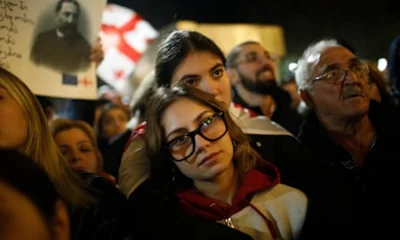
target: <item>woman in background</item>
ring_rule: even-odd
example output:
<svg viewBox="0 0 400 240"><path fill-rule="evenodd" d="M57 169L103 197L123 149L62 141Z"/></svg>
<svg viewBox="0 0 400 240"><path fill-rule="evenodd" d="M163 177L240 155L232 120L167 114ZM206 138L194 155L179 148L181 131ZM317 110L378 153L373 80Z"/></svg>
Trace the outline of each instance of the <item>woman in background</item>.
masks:
<svg viewBox="0 0 400 240"><path fill-rule="evenodd" d="M47 120L37 99L25 84L17 77L7 70L0 68L0 148L13 149L29 157L39 165L49 176L62 199L68 207L71 221L71 239L122 239L124 234L122 222L125 205L125 199L118 189L110 182L102 178L87 174L80 174L70 169L51 136Z"/></svg>
<svg viewBox="0 0 400 240"><path fill-rule="evenodd" d="M113 182L116 180L110 175L103 171L103 158L98 148L95 134L91 126L85 122L77 120L61 119L56 119L51 123L50 127L52 135L60 151L71 168L79 171L83 171L100 175L108 179Z"/></svg>

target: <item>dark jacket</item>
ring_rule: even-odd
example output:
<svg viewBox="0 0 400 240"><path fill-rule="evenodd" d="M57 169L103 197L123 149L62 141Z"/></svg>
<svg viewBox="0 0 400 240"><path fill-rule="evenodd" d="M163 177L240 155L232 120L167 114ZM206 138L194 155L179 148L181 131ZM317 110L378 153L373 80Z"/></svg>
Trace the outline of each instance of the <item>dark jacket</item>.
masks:
<svg viewBox="0 0 400 240"><path fill-rule="evenodd" d="M328 136L327 132L320 123L315 113L311 112L301 130L299 137L303 151L302 161L298 168L298 172L302 174L304 181L298 182L299 186L309 197L309 211L304 231L306 239L391 239L398 235L397 228L400 223L400 203L396 197L400 181L397 175L400 168L400 151L398 144L400 130L399 125L399 115L397 111L387 106L371 101L369 117L376 131L376 139L362 167L355 165L350 156L340 145L336 145Z"/></svg>
<svg viewBox="0 0 400 240"><path fill-rule="evenodd" d="M121 160L124 150L125 146L128 141L132 131L128 129L122 134L114 139L111 143L107 140L103 138L99 137L98 140L98 146L101 153L103 157L103 170L108 173L112 175L118 181L118 174L121 162Z"/></svg>
<svg viewBox="0 0 400 240"><path fill-rule="evenodd" d="M79 172L80 177L87 183L89 193L93 195L94 202L84 209L82 207L71 209L70 219L71 227L71 239L76 240L105 239L114 240L123 239L126 234L126 215L127 202L125 197L118 189L115 185L105 178L89 173Z"/></svg>

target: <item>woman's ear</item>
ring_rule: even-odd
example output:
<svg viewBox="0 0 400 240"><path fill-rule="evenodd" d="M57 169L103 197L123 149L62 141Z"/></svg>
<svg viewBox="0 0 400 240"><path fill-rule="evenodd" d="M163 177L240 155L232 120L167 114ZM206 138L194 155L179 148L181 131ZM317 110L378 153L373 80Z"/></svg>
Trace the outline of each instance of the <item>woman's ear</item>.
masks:
<svg viewBox="0 0 400 240"><path fill-rule="evenodd" d="M55 204L55 215L53 221L53 235L54 233L53 239L58 240L70 240L70 223L68 211L66 204L62 201L58 199Z"/></svg>

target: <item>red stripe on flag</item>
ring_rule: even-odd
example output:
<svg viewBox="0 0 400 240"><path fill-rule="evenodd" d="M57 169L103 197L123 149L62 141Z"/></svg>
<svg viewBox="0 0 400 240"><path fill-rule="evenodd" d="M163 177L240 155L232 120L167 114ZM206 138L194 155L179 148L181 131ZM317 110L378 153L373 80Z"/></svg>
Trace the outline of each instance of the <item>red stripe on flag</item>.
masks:
<svg viewBox="0 0 400 240"><path fill-rule="evenodd" d="M124 34L131 31L135 29L137 24L141 21L142 21L142 17L136 14L132 19L122 26L118 28L114 26L110 25L102 24L101 29L106 35L110 35L114 34L118 35L119 39L120 39L119 44L117 47L119 51L130 59L134 62L137 62L141 55L138 51L131 46L129 44L124 38Z"/></svg>

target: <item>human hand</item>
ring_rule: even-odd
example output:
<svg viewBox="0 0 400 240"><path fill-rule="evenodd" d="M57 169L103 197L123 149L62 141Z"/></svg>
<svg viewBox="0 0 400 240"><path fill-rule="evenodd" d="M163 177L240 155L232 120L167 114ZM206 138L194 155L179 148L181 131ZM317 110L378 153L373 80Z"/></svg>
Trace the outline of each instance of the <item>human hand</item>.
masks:
<svg viewBox="0 0 400 240"><path fill-rule="evenodd" d="M96 40L96 41L91 50L90 56L90 60L94 62L96 65L97 68L100 63L101 63L104 57L104 52L100 37L99 36Z"/></svg>
<svg viewBox="0 0 400 240"><path fill-rule="evenodd" d="M263 97L260 106L260 108L263 114L264 115L269 118L271 118L276 108L276 103L274 99L269 95Z"/></svg>

